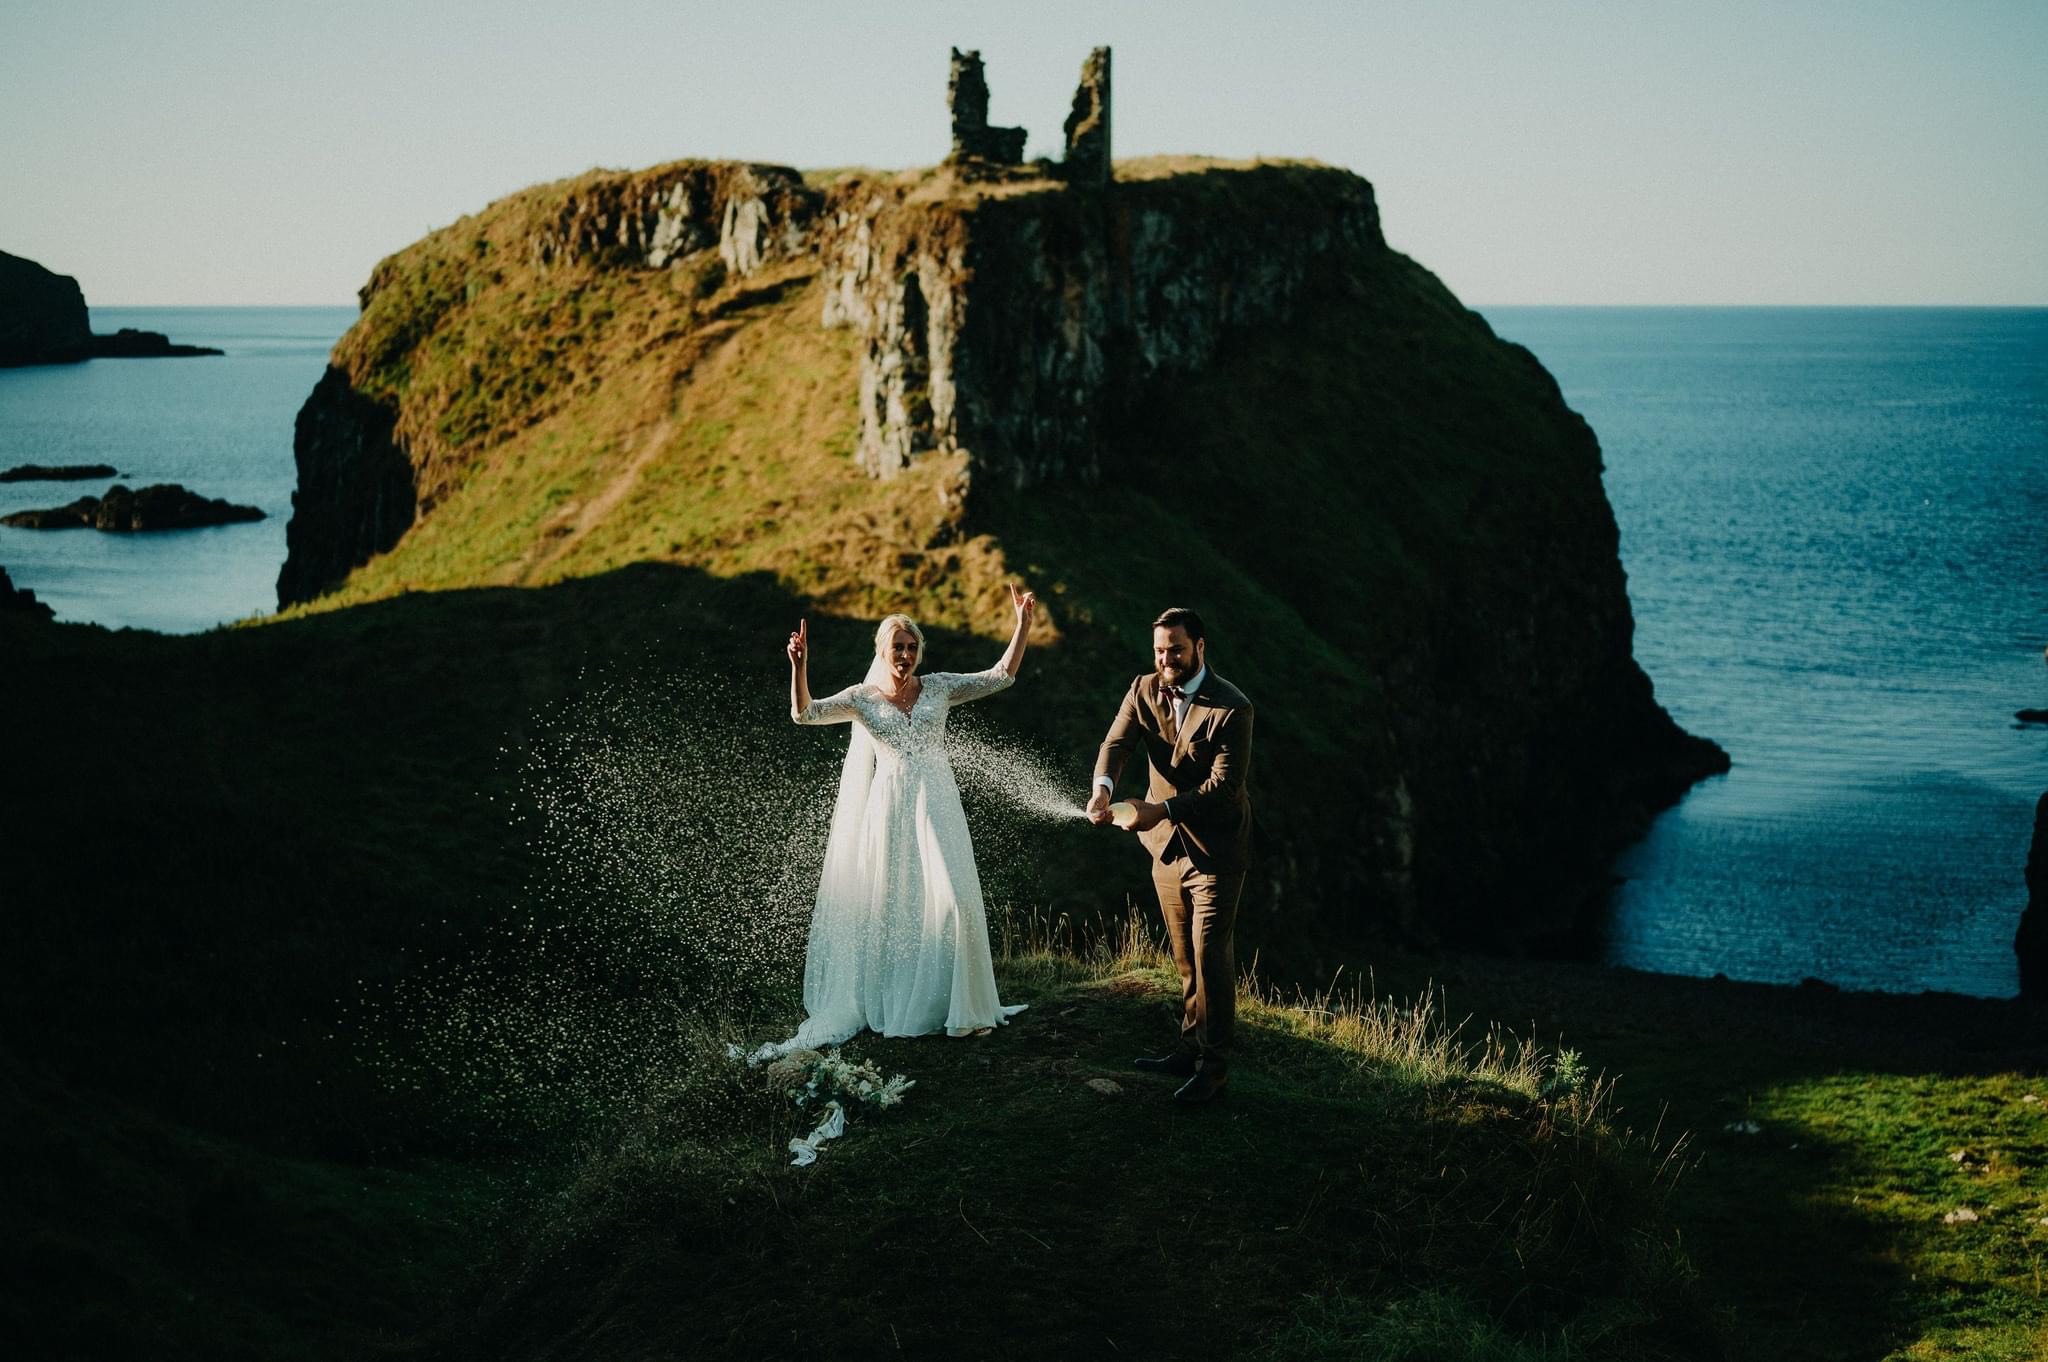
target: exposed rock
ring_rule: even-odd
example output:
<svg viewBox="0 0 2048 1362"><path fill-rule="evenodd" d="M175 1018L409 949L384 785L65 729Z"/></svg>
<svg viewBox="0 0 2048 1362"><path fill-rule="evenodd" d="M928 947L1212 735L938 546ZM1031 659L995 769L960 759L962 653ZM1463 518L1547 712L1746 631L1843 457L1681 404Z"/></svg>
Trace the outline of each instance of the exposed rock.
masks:
<svg viewBox="0 0 2048 1362"><path fill-rule="evenodd" d="M0 472L0 483L43 480L78 480L117 477L119 472L114 466L101 464L52 466L24 464Z"/></svg>
<svg viewBox="0 0 2048 1362"><path fill-rule="evenodd" d="M223 354L217 348L172 344L164 334L124 328L110 336L91 333L84 295L73 277L56 274L35 262L0 251L0 367L77 362L90 358L171 357Z"/></svg>
<svg viewBox="0 0 2048 1362"><path fill-rule="evenodd" d="M810 228L823 199L787 166L727 161L682 161L640 172L589 174L558 188L525 236L524 252L542 271L689 268L695 270L692 297L810 250ZM436 461L449 451L431 424L404 426L389 387L358 381L387 357L346 353L337 346L336 357L299 413L293 440L298 479L278 587L280 607L311 599L339 584L350 570L392 546L450 485L458 471ZM394 342L402 347L429 333L464 295L452 289L414 307L414 293L402 287L408 262L399 254L380 262L358 296L366 314L395 287L408 303Z"/></svg>
<svg viewBox="0 0 2048 1362"><path fill-rule="evenodd" d="M1062 177L1075 186L1099 188L1108 184L1112 176L1110 108L1111 86L1111 50L1107 47L1094 48L1082 66L1081 79L1074 96L1072 108L1064 124L1066 148L1061 168Z"/></svg>
<svg viewBox="0 0 2048 1362"><path fill-rule="evenodd" d="M87 305L76 279L55 273L35 262L0 251L0 367L67 361L83 358L92 339Z"/></svg>
<svg viewBox="0 0 2048 1362"><path fill-rule="evenodd" d="M534 261L543 266L570 261L609 267L630 264L659 269L682 257L716 246L727 271L744 277L769 261L801 252L805 231L821 200L795 170L784 166L731 162L679 162L650 173L591 179L568 191L552 222L535 233L530 243ZM368 291L379 286L374 276Z"/></svg>
<svg viewBox="0 0 2048 1362"><path fill-rule="evenodd" d="M0 252L0 367L76 362L91 358L172 357L223 354L217 348L172 344L164 334L124 327L112 335L91 334L85 299L75 279L49 271L35 262Z"/></svg>
<svg viewBox="0 0 2048 1362"><path fill-rule="evenodd" d="M15 587L4 567L0 567L0 616L21 616L48 621L54 619L54 611L51 606L38 600L33 590Z"/></svg>
<svg viewBox="0 0 2048 1362"><path fill-rule="evenodd" d="M989 92L979 51L951 50L947 101L951 115L951 150L946 161L971 176L980 169L1009 167L1021 163L1028 130L1022 127L993 127L988 122Z"/></svg>
<svg viewBox="0 0 2048 1362"><path fill-rule="evenodd" d="M2023 911L2014 944L2018 960L2022 996L2035 1000L2048 999L2048 793L2044 793L2037 804L2025 875L2029 896L2028 905Z"/></svg>
<svg viewBox="0 0 2048 1362"><path fill-rule="evenodd" d="M122 327L113 335L95 334L89 343L87 358L142 358L216 356L225 353L218 348L172 343L164 333Z"/></svg>
<svg viewBox="0 0 2048 1362"><path fill-rule="evenodd" d="M262 510L201 496L177 484L154 484L135 491L116 483L101 497L85 497L59 508L28 510L0 517L0 524L21 528L48 529L89 528L114 532L126 532L192 528L265 519Z"/></svg>
<svg viewBox="0 0 2048 1362"><path fill-rule="evenodd" d="M352 568L394 545L416 518L419 500L414 465L393 435L397 417L393 408L356 390L345 372L330 365L297 415L293 439L297 478L287 530L287 555L277 583L279 607L311 599L339 584Z"/></svg>
<svg viewBox="0 0 2048 1362"><path fill-rule="evenodd" d="M29 509L0 516L0 525L16 528L33 529L70 529L91 527L98 510L99 498L87 497L58 508Z"/></svg>
<svg viewBox="0 0 2048 1362"><path fill-rule="evenodd" d="M1700 777L1729 769L1727 753L1675 725L1632 656L1633 625L1597 440L1532 354L1503 341L1424 269L1386 246L1371 185L1346 171L1304 163L1229 164L1189 160L1127 164L1098 189L1019 169L1001 182L948 173L843 178L818 202L791 179L767 176L776 193L736 192L746 176L697 162L535 188L380 264L355 327L299 418L300 478L279 602L316 596L389 547L488 458L499 425L449 434L447 393L502 362L506 317L543 321L559 287L582 288L595 270L643 273L676 249L685 269L738 273L786 254L781 288L817 288L822 323L854 331L858 463L885 479L931 450L950 461L934 484L941 515L902 550L987 539L1015 562L1056 562L1067 549L1018 506L1057 505L1051 515L1101 514L1105 540L1122 533L1110 500L1151 493L1185 450L1205 481L1160 519L1214 543L1195 556L1211 578L1283 612L1324 606L1308 570L1357 561L1369 586L1337 592L1344 618L1317 623L1331 662L1363 687L1357 710L1268 739L1258 838L1269 895L1338 921L1368 916L1399 938L1500 944L1568 931L1598 912L1613 852ZM645 355L680 369L703 294L679 274L651 289L607 279L602 293L644 306ZM615 349L585 337L534 358L546 390L507 414L530 425L556 411L554 392L601 378L576 366ZM564 278L493 277L477 260L508 243ZM986 111L977 59L955 62L955 115ZM466 288L507 288L483 333L463 310ZM1262 540L1300 528L1300 554Z"/></svg>
<svg viewBox="0 0 2048 1362"><path fill-rule="evenodd" d="M1344 171L1264 166L1212 172L1259 213L1216 212L1202 175L1110 183L1104 195L1078 196L1056 187L998 197L923 201L899 186L853 185L836 195L823 232L827 295L824 324L853 326L862 340L860 461L875 476L890 477L924 449L972 451L977 466L1016 486L1067 476L1096 481L1101 430L1133 383L1202 369L1231 330L1289 319L1316 270L1341 264L1346 254L1386 250L1370 184Z"/></svg>

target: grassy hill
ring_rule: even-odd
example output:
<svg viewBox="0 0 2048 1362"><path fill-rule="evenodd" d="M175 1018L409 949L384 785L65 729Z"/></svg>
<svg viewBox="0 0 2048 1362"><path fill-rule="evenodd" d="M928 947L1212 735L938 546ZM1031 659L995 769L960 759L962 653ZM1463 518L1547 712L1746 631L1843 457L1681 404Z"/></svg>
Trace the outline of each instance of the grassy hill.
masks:
<svg viewBox="0 0 2048 1362"><path fill-rule="evenodd" d="M812 1170L784 1166L799 1115L722 1056L721 1041L780 1032L794 1012L791 956L743 992L718 994L662 967L701 945L702 917L659 901L662 887L583 859L589 884L564 886L533 825L520 758L566 721L579 749L665 720L610 708L617 693L667 698L663 678L732 681L703 643L737 607L786 605L773 586L647 566L536 591L425 593L264 628L180 638L10 624L9 712L44 714L14 749L44 776L6 815L37 855L9 864L13 967L4 993L10 1332L58 1356L762 1356L793 1352L1021 1355L1095 1347L1098 1328L1137 1355L1168 1353L1193 1308L1231 1349L1309 1357L1330 1336L1474 1338L1505 1357L1570 1336L1573 1356L1714 1356L1667 1219L1657 1165L1584 1088L1536 1096L1548 1072L1535 1052L1454 1053L1424 1021L1262 1005L1247 1011L1255 1068L1213 1128L1183 1122L1135 1078L1113 1099L1086 1087L1170 1031L1157 956L1034 950L1028 913L1013 923L1003 988L1032 1009L985 1041L873 1043L866 1052L920 1082L904 1109L859 1125ZM746 761L795 731L768 705L726 722L718 749ZM785 768L749 766L751 787L772 801L830 775L833 752ZM728 790L674 786L647 796L676 818L714 817ZM1161 1239L1195 1181L1210 1220ZM534 915L551 915L546 960L519 950Z"/></svg>
<svg viewBox="0 0 2048 1362"><path fill-rule="evenodd" d="M1633 663L1595 444L1527 354L1499 342L1414 261L1383 251L1316 279L1324 306L1227 336L1203 373L1134 382L1107 420L1103 480L1014 484L940 451L879 482L857 468L859 345L819 323L826 280L801 256L734 278L704 249L660 269L536 254L533 243L599 196L667 184L660 168L523 190L382 263L329 378L389 417L417 503L407 533L324 595L257 624L179 638L0 619L0 709L13 719L0 814L9 965L0 996L7 1330L54 1356L1176 1355L1582 1358L2034 1356L2042 1326L2037 1019L2003 1004L1843 999L1394 950L1371 935L1527 920L1558 900L1647 795L1600 763L1645 736L1654 705ZM859 1125L812 1170L784 1165L798 1117L722 1052L794 1020L808 860L839 744L786 723L780 641L795 616L812 616L818 681L861 671L872 617L907 605L931 626L930 666L986 665L1013 575L1050 603L1023 684L974 714L988 736L1077 784L1160 604L1194 600L1212 617L1219 665L1260 703L1261 882L1243 931L1263 975L1315 985L1377 966L1379 988L1256 1007L1232 1105L1183 1120L1122 1065L1168 1032L1157 959L1100 935L1146 887L1142 856L1115 835L970 807L1004 945L1003 988L1032 1009L985 1041L870 1042L862 1051L919 1082L905 1108ZM1145 211L1315 204L1327 170L1176 163L1131 169ZM934 175L833 174L817 183L1029 233L1059 227L1073 206L1027 184L970 191ZM1561 1045L1618 1085L1564 1082ZM1429 1016L1387 1001L1426 995L1432 974L1450 990ZM1547 1047L1483 1044L1492 1018ZM1584 797L1545 802L1559 771Z"/></svg>
<svg viewBox="0 0 2048 1362"><path fill-rule="evenodd" d="M728 883L707 884L701 913L665 904L665 887L534 837L539 797L569 786L528 776L530 754L643 740L669 771L673 700L746 693L716 747L765 803L680 781L649 792L658 827L739 813L786 829L780 798L831 777L833 745L796 749L772 688L780 662L734 648L731 618L795 606L773 582L646 565L539 589L419 593L266 627L179 638L1 621L0 703L18 722L6 802L8 970L0 1002L9 1332L61 1357L499 1355L552 1340L560 1354L620 1357L702 1349L774 1353L785 1328L846 1354L880 1349L890 1323L943 1353L963 1310L1035 1340L1095 1329L1155 1349L1192 1293L1225 1302L1234 1348L1264 1356L1622 1357L2034 1357L2048 1319L2038 1287L2048 1202L2041 1017L2015 1003L1853 997L1462 956L1375 954L1352 963L1376 1005L1442 988L1437 1015L1577 1049L1614 1090L1568 1126L1529 1095L1540 1068L1438 1061L1334 1027L1321 1009L1256 1008L1235 1105L1212 1125L1176 1124L1124 1061L1166 1035L1157 967L1139 957L1035 954L1032 906L1009 891L1005 993L1033 1008L983 1042L876 1042L868 1053L919 1080L906 1107L863 1125L808 1171L781 1165L796 1117L702 1064L721 1038L772 1034L794 1017L794 955L715 998L668 973L735 912ZM1214 1175L1213 1230L1168 1233L1188 1169ZM768 1263L800 1264L813 1289L760 1300ZM1000 811L975 808L992 881L1004 874ZM551 964L521 948L534 918L556 923ZM860 625L826 619L820 647L857 648ZM1130 1279L1167 1295L1109 1299L1100 1283ZM874 1268L894 1251L920 1253L915 1273ZM1125 1084L1114 1101L1084 1087L1099 1075ZM944 633L936 655L986 642Z"/></svg>
<svg viewBox="0 0 2048 1362"><path fill-rule="evenodd" d="M409 529L287 618L417 591L496 585L539 586L649 561L725 579L761 572L812 612L868 621L900 608L939 628L998 640L1006 629L1005 579L1026 580L1046 603L1033 674L1020 694L1038 738L1079 770L1145 652L1147 622L1168 603L1197 603L1211 621L1217 665L1262 708L1257 808L1266 869L1254 896L1289 901L1292 950L1371 934L1492 941L1567 931L1598 905L1607 855L1655 808L1726 757L1671 725L1629 653L1632 628L1594 439L1529 353L1501 341L1424 269L1378 242L1368 185L1327 166L1176 159L1126 165L1101 205L1050 183L961 184L945 172L814 175L823 240L739 275L709 245L652 269L613 240L666 186L712 173L692 162L533 187L432 234L381 263L302 423L294 562L321 524L362 513L329 486L328 464L383 447L418 501ZM956 408L1009 410L1025 391L1059 411L1058 374L1040 373L1100 308L1262 318L1194 334L1104 332L1116 378L1087 402L1100 473L1022 475L1017 452L934 447L890 478L871 478L854 459L874 357L855 327L820 324L849 286L841 238L868 232L905 276L952 270ZM1041 901L1113 913L1144 885L1084 856L1071 873L1049 864ZM1115 244L1170 230L1203 244L1186 280L1146 274L1175 266ZM612 224L602 244L561 248L565 222ZM817 683L860 674L858 652L821 655ZM1107 293L1063 322L1044 310L1078 288ZM790 619L739 620L769 646ZM1303 302L1244 303L1292 288ZM1321 222L1365 223L1327 241ZM1171 354L1213 345L1200 364Z"/></svg>

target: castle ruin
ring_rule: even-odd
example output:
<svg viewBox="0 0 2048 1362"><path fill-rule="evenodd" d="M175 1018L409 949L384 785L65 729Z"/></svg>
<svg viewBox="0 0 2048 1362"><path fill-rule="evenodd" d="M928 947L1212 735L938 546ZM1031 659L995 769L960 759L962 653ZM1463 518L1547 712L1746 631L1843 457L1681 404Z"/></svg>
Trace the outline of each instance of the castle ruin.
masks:
<svg viewBox="0 0 2048 1362"><path fill-rule="evenodd" d="M989 91L980 53L952 48L947 94L952 126L952 145L946 163L970 178L1002 179L1024 166L1025 127L992 127L988 121ZM1098 46L1085 59L1070 113L1064 124L1066 143L1063 159L1057 164L1042 160L1033 169L1084 187L1104 187L1112 180L1110 130L1110 48Z"/></svg>

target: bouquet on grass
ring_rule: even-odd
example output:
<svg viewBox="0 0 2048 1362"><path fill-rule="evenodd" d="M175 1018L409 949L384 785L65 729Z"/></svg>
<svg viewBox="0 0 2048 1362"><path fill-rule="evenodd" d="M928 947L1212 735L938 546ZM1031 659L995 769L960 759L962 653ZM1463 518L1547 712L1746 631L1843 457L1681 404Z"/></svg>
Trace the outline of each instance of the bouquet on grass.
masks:
<svg viewBox="0 0 2048 1362"><path fill-rule="evenodd" d="M886 1078L871 1061L850 1062L838 1052L798 1049L769 1063L765 1072L771 1089L787 1094L799 1110L821 1110L821 1119L808 1136L792 1138L789 1144L793 1165L802 1166L815 1162L822 1144L844 1133L847 1107L860 1106L883 1109L898 1105L915 1082L900 1073Z"/></svg>

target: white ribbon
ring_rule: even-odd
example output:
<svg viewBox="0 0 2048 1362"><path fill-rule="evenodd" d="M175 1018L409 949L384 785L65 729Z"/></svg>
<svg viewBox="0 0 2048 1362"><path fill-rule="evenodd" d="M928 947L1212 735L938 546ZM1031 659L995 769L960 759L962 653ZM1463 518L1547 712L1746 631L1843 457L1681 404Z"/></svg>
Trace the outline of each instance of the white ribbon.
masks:
<svg viewBox="0 0 2048 1362"><path fill-rule="evenodd" d="M839 1102L833 1101L827 1104L824 1117L808 1136L790 1139L788 1148L793 1155L792 1166L806 1166L815 1162L823 1143L843 1135L845 1128L845 1113Z"/></svg>

